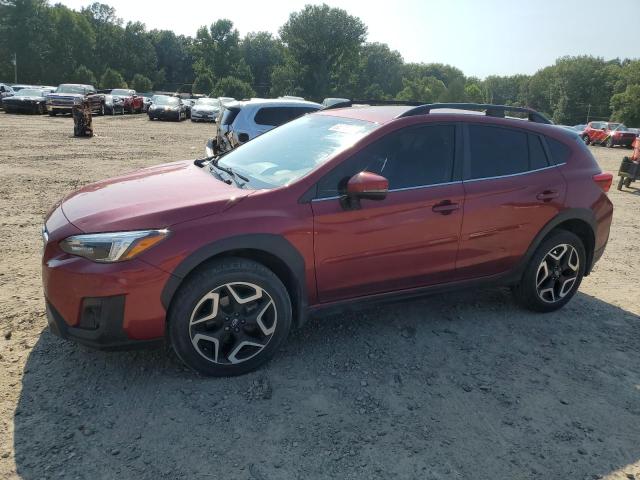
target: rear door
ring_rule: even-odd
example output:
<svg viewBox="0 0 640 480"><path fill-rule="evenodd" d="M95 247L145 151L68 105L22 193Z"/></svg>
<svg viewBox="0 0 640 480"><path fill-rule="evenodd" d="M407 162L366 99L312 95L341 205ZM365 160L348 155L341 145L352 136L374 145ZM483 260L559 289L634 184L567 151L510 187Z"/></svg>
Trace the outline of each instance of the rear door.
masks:
<svg viewBox="0 0 640 480"><path fill-rule="evenodd" d="M562 208L566 190L565 181L556 165L552 165L547 158L544 140L539 136L523 130L471 123L465 127L465 150L464 187L466 194L460 246L457 264L459 278L464 279L499 274L512 269L528 248L534 238L546 223L559 213Z"/></svg>
<svg viewBox="0 0 640 480"><path fill-rule="evenodd" d="M450 124L413 127L396 131L369 145L337 167L318 183L317 199L312 201L314 220L314 247L318 295L321 303L445 282L453 278L462 216L464 193L459 176L454 168L455 160L462 158L461 130ZM390 191L383 201L362 200L360 209L344 209L339 198L342 187L350 177L362 171L370 171L388 178Z"/></svg>

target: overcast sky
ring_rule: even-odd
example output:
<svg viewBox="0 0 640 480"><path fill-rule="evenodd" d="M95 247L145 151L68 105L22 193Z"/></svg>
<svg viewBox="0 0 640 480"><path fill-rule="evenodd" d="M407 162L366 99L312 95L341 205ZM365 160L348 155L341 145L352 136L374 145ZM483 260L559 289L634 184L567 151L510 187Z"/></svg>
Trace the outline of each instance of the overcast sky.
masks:
<svg viewBox="0 0 640 480"><path fill-rule="evenodd" d="M640 0L396 0L383 2L348 0L324 0L327 4L345 9L351 14L360 17L368 27L368 40L382 42L397 50L410 62L439 62L451 64L463 70L465 74L483 77L493 74L533 73L540 68L553 63L558 56L588 54L610 58L640 58ZM199 26L212 23L219 18L230 18L242 35L252 31L264 30L276 33L292 11L298 11L311 1L299 0L250 1L246 0L182 0L178 2L159 0L100 0L115 7L118 15L126 21L139 20L146 24L147 28L169 29L181 34L193 36ZM88 0L61 0L62 4L78 9L93 2Z"/></svg>

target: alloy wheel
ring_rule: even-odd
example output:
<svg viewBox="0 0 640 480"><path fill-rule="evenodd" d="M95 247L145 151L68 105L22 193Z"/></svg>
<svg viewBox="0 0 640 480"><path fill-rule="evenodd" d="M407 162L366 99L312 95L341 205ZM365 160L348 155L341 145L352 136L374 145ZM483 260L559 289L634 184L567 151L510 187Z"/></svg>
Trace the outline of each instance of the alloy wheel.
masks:
<svg viewBox="0 0 640 480"><path fill-rule="evenodd" d="M536 275L536 288L538 296L543 302L550 303L555 303L563 299L566 295L570 293L578 277L580 264L577 250L571 244L559 244L547 253L538 267Z"/></svg>
<svg viewBox="0 0 640 480"><path fill-rule="evenodd" d="M203 357L209 361L218 364L238 364L253 358L265 348L273 337L277 324L277 310L271 295L263 288L252 283L238 282L230 282L211 290L200 299L192 311L189 324L189 333L193 347Z"/></svg>

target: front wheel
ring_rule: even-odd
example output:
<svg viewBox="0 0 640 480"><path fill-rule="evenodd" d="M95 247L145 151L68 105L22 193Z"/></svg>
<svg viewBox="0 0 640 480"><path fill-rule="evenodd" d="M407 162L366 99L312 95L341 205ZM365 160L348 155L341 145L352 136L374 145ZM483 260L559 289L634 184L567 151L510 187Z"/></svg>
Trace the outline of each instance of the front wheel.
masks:
<svg viewBox="0 0 640 480"><path fill-rule="evenodd" d="M100 116L104 116L105 114L105 104L103 103L101 103L99 108L98 115Z"/></svg>
<svg viewBox="0 0 640 480"><path fill-rule="evenodd" d="M612 138L610 136L605 143L606 147L611 148L615 147L614 146L614 143Z"/></svg>
<svg viewBox="0 0 640 480"><path fill-rule="evenodd" d="M228 258L213 263L188 279L180 289L170 309L168 317L168 330L171 343L177 355L186 365L204 375L217 376L231 376L243 374L258 368L272 357L289 333L292 315L291 302L286 289L280 280L271 270L254 261L238 258Z"/></svg>
<svg viewBox="0 0 640 480"><path fill-rule="evenodd" d="M585 144L585 145L589 145L591 142L589 137L586 133L582 138Z"/></svg>
<svg viewBox="0 0 640 480"><path fill-rule="evenodd" d="M583 278L586 265L586 256L584 246L580 238L571 232L564 230L557 230L550 235L538 248L532 257L519 283L513 289L516 300L524 307L537 312L550 312L558 309L565 305L575 294Z"/></svg>
<svg viewBox="0 0 640 480"><path fill-rule="evenodd" d="M625 177L620 176L619 179L617 186L617 190L621 191L623 186L625 182Z"/></svg>

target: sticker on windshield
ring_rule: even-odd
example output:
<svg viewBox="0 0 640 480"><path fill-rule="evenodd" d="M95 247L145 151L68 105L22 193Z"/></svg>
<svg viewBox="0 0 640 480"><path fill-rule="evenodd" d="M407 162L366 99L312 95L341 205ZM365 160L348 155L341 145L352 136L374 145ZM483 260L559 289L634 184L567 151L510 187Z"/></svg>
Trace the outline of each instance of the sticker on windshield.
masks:
<svg viewBox="0 0 640 480"><path fill-rule="evenodd" d="M347 134L351 134L360 133L364 131L364 126L360 125L348 124L337 124L329 128L330 132L331 131Z"/></svg>

